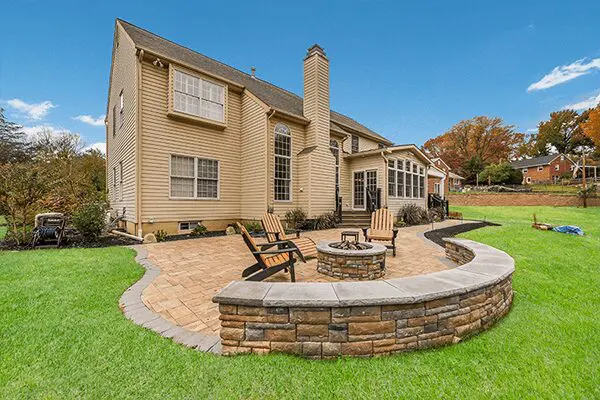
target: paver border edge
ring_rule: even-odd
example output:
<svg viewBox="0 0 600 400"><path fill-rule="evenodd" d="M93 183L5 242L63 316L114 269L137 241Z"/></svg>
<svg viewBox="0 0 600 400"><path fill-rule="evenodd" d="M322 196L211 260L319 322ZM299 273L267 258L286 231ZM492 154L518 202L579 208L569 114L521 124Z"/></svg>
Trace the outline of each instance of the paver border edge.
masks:
<svg viewBox="0 0 600 400"><path fill-rule="evenodd" d="M144 290L154 279L160 275L160 269L151 262L148 258L148 250L140 245L126 246L136 252L135 261L145 269L144 276L124 291L119 300L119 305L125 317L138 325L151 330L166 338L170 338L174 341L187 347L195 349L199 351L217 354L221 354L221 350L220 337L216 335L210 335L203 333L190 331L164 318L159 314L149 309L142 299L142 294Z"/></svg>

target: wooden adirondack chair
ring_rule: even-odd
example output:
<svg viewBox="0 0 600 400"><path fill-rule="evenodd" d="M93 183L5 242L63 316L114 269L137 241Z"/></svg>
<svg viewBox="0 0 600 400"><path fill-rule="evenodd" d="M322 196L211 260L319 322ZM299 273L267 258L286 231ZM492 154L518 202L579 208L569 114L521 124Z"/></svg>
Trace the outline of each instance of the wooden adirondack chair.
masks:
<svg viewBox="0 0 600 400"><path fill-rule="evenodd" d="M395 241L398 231L394 226L394 216L387 208L380 208L372 213L371 218L371 224L370 228L363 228L363 231L366 241L371 242L372 240L379 241L390 241L392 245L386 245L387 248L392 249L394 258L396 255L396 248Z"/></svg>
<svg viewBox="0 0 600 400"><path fill-rule="evenodd" d="M271 213L268 212L263 215L261 222L266 235L267 240L271 243L285 240L293 242L300 252L305 258L313 258L317 256L317 251L315 242L311 239L306 237L300 237L300 230L296 230L295 236L290 236L286 235L285 231L278 217Z"/></svg>
<svg viewBox="0 0 600 400"><path fill-rule="evenodd" d="M250 281L261 281L283 269L286 273L289 269L291 281L295 283L295 275L294 264L296 260L294 253L297 253L298 257L305 263L305 259L292 242L288 241L279 241L270 243L266 246L257 244L243 225L239 223L236 223L241 232L243 240L256 259L256 263L242 271L242 277L246 278Z"/></svg>

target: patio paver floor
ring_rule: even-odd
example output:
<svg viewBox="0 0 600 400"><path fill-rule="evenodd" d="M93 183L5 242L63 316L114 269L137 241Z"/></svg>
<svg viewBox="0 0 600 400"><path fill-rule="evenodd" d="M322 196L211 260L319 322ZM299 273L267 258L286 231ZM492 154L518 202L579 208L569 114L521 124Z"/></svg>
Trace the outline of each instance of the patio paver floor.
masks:
<svg viewBox="0 0 600 400"><path fill-rule="evenodd" d="M148 259L161 271L159 276L143 291L142 298L145 304L152 310L167 319L189 330L209 334L218 334L220 327L218 306L211 301L214 294L231 281L241 279L241 271L254 263L254 258L245 245L240 235L224 236L176 241L144 245L148 251ZM425 274L450 268L453 264L445 258L443 249L418 235L432 228L430 224L399 229L396 245L399 253L394 258L389 250L386 259L386 279ZM329 282L340 281L316 272L316 259L311 259L306 264L299 262L296 267L296 281ZM354 229L343 228L303 233L315 241L339 239L341 231ZM289 281L289 274L281 272L270 277L268 281ZM435 229L462 223L450 220L435 224ZM256 241L260 243L266 242L260 238Z"/></svg>

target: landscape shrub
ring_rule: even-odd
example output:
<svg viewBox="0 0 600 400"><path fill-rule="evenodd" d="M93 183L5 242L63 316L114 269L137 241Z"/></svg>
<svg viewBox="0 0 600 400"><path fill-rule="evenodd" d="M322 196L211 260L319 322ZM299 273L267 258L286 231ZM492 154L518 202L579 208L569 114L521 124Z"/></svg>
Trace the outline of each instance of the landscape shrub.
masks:
<svg viewBox="0 0 600 400"><path fill-rule="evenodd" d="M445 218L445 211L443 207L435 207L428 210L429 218L430 222L440 222L444 220Z"/></svg>
<svg viewBox="0 0 600 400"><path fill-rule="evenodd" d="M320 215L315 218L313 226L315 230L322 230L335 228L337 224L337 216L332 212L328 212L330 213L325 213Z"/></svg>
<svg viewBox="0 0 600 400"><path fill-rule="evenodd" d="M398 220L403 222L407 225L418 225L425 224L430 222L430 217L428 212L423 208L415 204L411 203L405 205L399 210L398 215Z"/></svg>
<svg viewBox="0 0 600 400"><path fill-rule="evenodd" d="M523 176L521 170L517 170L513 168L510 164L506 163L500 163L498 164L491 164L485 167L483 171L479 175L479 182L487 182L493 184L522 184Z"/></svg>
<svg viewBox="0 0 600 400"><path fill-rule="evenodd" d="M208 230L206 226L201 223L197 223L199 224L192 230L191 234L194 235L204 235L206 234Z"/></svg>
<svg viewBox="0 0 600 400"><path fill-rule="evenodd" d="M248 221L244 223L244 225L246 229L249 233L257 233L261 231L262 231L262 227L261 223L255 220L251 221Z"/></svg>
<svg viewBox="0 0 600 400"><path fill-rule="evenodd" d="M165 241L168 236L168 233L164 230L161 229L154 232L153 232L155 236L157 242L161 242Z"/></svg>
<svg viewBox="0 0 600 400"><path fill-rule="evenodd" d="M105 203L101 202L93 202L85 204L76 210L71 217L71 221L73 225L82 236L87 240L94 241L98 239L98 238L106 228L106 211L107 209Z"/></svg>
<svg viewBox="0 0 600 400"><path fill-rule="evenodd" d="M286 211L284 218L289 229L301 229L305 222L307 218L306 212L299 208L294 209Z"/></svg>

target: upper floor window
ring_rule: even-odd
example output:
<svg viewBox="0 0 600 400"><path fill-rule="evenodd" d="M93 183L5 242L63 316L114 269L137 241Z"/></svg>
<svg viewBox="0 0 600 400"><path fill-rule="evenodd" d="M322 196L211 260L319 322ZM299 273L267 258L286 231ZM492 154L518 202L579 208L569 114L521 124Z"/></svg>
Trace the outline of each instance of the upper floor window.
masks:
<svg viewBox="0 0 600 400"><path fill-rule="evenodd" d="M352 135L351 140L351 152L354 153L358 152L359 150L359 137L355 135Z"/></svg>
<svg viewBox="0 0 600 400"><path fill-rule="evenodd" d="M386 148L386 145L382 143L379 143L378 146L379 149L383 149Z"/></svg>
<svg viewBox="0 0 600 400"><path fill-rule="evenodd" d="M124 94L123 90L122 90L119 95L119 126L122 126L124 122Z"/></svg>
<svg viewBox="0 0 600 400"><path fill-rule="evenodd" d="M175 111L181 112L203 118L220 122L224 122L224 105L225 87L215 83L175 70L174 77L174 86L173 107Z"/></svg>
<svg viewBox="0 0 600 400"><path fill-rule="evenodd" d="M173 155L172 154L170 164L170 197L176 198L218 199L219 195L219 162L216 160Z"/></svg>
<svg viewBox="0 0 600 400"><path fill-rule="evenodd" d="M278 123L275 127L274 154L275 155L274 188L274 200L281 201L287 201L291 200L291 188L292 166L291 161L292 151L291 147L292 145L291 134L289 129L286 125Z"/></svg>
<svg viewBox="0 0 600 400"><path fill-rule="evenodd" d="M561 165L557 164L555 166L555 171L559 171L560 170L560 166Z"/></svg>
<svg viewBox="0 0 600 400"><path fill-rule="evenodd" d="M112 111L112 124L113 136L115 136L117 132L117 105L114 105Z"/></svg>
<svg viewBox="0 0 600 400"><path fill-rule="evenodd" d="M542 166L538 166L537 171L543 171L544 169L544 167Z"/></svg>

